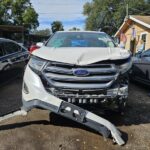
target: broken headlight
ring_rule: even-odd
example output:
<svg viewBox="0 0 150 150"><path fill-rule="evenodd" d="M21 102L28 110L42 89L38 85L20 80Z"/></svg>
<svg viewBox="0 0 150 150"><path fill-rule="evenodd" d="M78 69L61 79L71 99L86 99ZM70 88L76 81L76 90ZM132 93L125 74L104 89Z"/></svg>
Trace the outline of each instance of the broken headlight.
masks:
<svg viewBox="0 0 150 150"><path fill-rule="evenodd" d="M37 73L41 72L41 71L47 62L47 61L38 57L32 56L30 59L28 64L31 69Z"/></svg>
<svg viewBox="0 0 150 150"><path fill-rule="evenodd" d="M132 59L130 58L129 57L128 61L122 64L118 65L118 68L121 74L123 74L130 70L132 66Z"/></svg>

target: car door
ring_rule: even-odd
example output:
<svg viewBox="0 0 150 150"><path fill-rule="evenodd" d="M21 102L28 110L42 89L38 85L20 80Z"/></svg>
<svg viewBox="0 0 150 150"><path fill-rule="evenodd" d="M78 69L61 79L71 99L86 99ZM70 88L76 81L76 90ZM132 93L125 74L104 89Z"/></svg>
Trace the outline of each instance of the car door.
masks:
<svg viewBox="0 0 150 150"><path fill-rule="evenodd" d="M10 80L11 76L11 71L12 73L13 66L9 60L10 60L11 56L11 55L6 53L4 46L6 44L7 44L5 40L1 40L0 43L0 85L1 85L9 80Z"/></svg>
<svg viewBox="0 0 150 150"><path fill-rule="evenodd" d="M0 74L3 69L4 65L3 61L4 53L4 52L1 40L0 43Z"/></svg>
<svg viewBox="0 0 150 150"><path fill-rule="evenodd" d="M5 60L5 55L3 47L3 44L1 40L0 43L0 83L1 85L3 81L6 80L5 77L5 71L6 73L5 69L4 69L7 64L7 62Z"/></svg>
<svg viewBox="0 0 150 150"><path fill-rule="evenodd" d="M142 68L141 53L137 53L133 58L132 74L132 78L136 80L140 80L144 78L145 76L145 75Z"/></svg>
<svg viewBox="0 0 150 150"><path fill-rule="evenodd" d="M134 57L133 66L133 73L132 73L134 77L135 80L138 80L147 84L150 84L149 81L150 83L150 50L147 50L142 53L135 56L137 57Z"/></svg>
<svg viewBox="0 0 150 150"><path fill-rule="evenodd" d="M25 65L26 61L28 57L28 53L26 49L18 44L14 42L10 41L8 43L7 41L7 45L5 42L4 48L8 56L9 55L10 55L9 60L8 60L11 66L12 72L12 73L14 76L18 76L21 75Z"/></svg>
<svg viewBox="0 0 150 150"><path fill-rule="evenodd" d="M9 40L3 40L3 42L1 42L1 48L3 51L3 56L1 56L0 63L1 65L0 70L1 68L0 79L0 84L10 80L18 76L22 76L22 72L24 69L24 67L28 58L28 52L25 48L14 42Z"/></svg>
<svg viewBox="0 0 150 150"><path fill-rule="evenodd" d="M144 74L144 79L146 83L147 81L150 85L150 49L148 50L146 50L141 56L141 63L142 71Z"/></svg>

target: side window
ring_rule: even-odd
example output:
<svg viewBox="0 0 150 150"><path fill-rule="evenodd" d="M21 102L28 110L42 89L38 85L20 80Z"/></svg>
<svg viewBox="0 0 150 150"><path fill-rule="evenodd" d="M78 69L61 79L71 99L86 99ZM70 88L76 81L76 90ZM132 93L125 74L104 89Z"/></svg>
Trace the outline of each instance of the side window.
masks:
<svg viewBox="0 0 150 150"><path fill-rule="evenodd" d="M21 47L18 45L12 42L6 42L4 45L6 53L6 54L10 54L21 51Z"/></svg>
<svg viewBox="0 0 150 150"><path fill-rule="evenodd" d="M143 32L143 34L142 32L140 37L142 44L141 42L141 46L143 43L143 50L145 50L145 46L147 42L147 32Z"/></svg>
<svg viewBox="0 0 150 150"><path fill-rule="evenodd" d="M28 51L25 47L21 47L20 50L23 52Z"/></svg>
<svg viewBox="0 0 150 150"><path fill-rule="evenodd" d="M142 57L150 57L150 50L146 50L142 55Z"/></svg>
<svg viewBox="0 0 150 150"><path fill-rule="evenodd" d="M146 42L146 38L147 34L142 34L141 36L141 40L143 40L144 44Z"/></svg>

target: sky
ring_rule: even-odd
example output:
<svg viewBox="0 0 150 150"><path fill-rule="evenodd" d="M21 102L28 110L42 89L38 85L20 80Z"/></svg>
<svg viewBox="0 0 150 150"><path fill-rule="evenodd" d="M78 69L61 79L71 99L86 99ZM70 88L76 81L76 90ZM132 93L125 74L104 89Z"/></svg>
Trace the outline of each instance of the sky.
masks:
<svg viewBox="0 0 150 150"><path fill-rule="evenodd" d="M83 10L83 6L86 2L90 2L93 0L31 0L31 2L34 8L39 15L39 19L40 26L37 28L40 29L50 28L52 26L50 26L52 22L57 20L62 22L65 30L67 30L73 27L76 27L82 29L80 30L84 30L85 24L85 19L86 17L82 14Z"/></svg>

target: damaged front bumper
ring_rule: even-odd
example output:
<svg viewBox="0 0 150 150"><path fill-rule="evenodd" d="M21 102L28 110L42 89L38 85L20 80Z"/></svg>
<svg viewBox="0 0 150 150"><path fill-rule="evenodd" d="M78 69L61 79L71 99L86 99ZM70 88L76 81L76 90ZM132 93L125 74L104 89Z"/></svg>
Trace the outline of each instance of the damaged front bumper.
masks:
<svg viewBox="0 0 150 150"><path fill-rule="evenodd" d="M125 143L123 139L121 138L121 134L115 126L107 120L90 112L79 107L70 103L63 101L60 100L61 102L60 106L53 105L53 104L49 102L49 103L38 100L34 100L27 102L23 100L23 105L22 110L28 111L32 109L32 108L36 108L38 107L43 108L50 111L54 112L57 114L75 121L91 128L95 130L99 133L103 135L103 136L107 138L110 136L110 132L112 136L114 140L114 141L120 145L124 145Z"/></svg>
<svg viewBox="0 0 150 150"><path fill-rule="evenodd" d="M32 109L33 108L43 108L50 111L55 113L73 120L89 127L94 129L103 135L103 136L108 137L111 132L111 134L112 136L119 145L123 145L125 142L122 140L120 132L118 131L114 125L105 119L90 112L86 110L68 102L64 101L61 99L52 95L48 92L45 89L41 80L39 76L35 73L28 67L27 67L24 78L23 93L22 91L23 99L23 105L22 110L28 111Z"/></svg>

